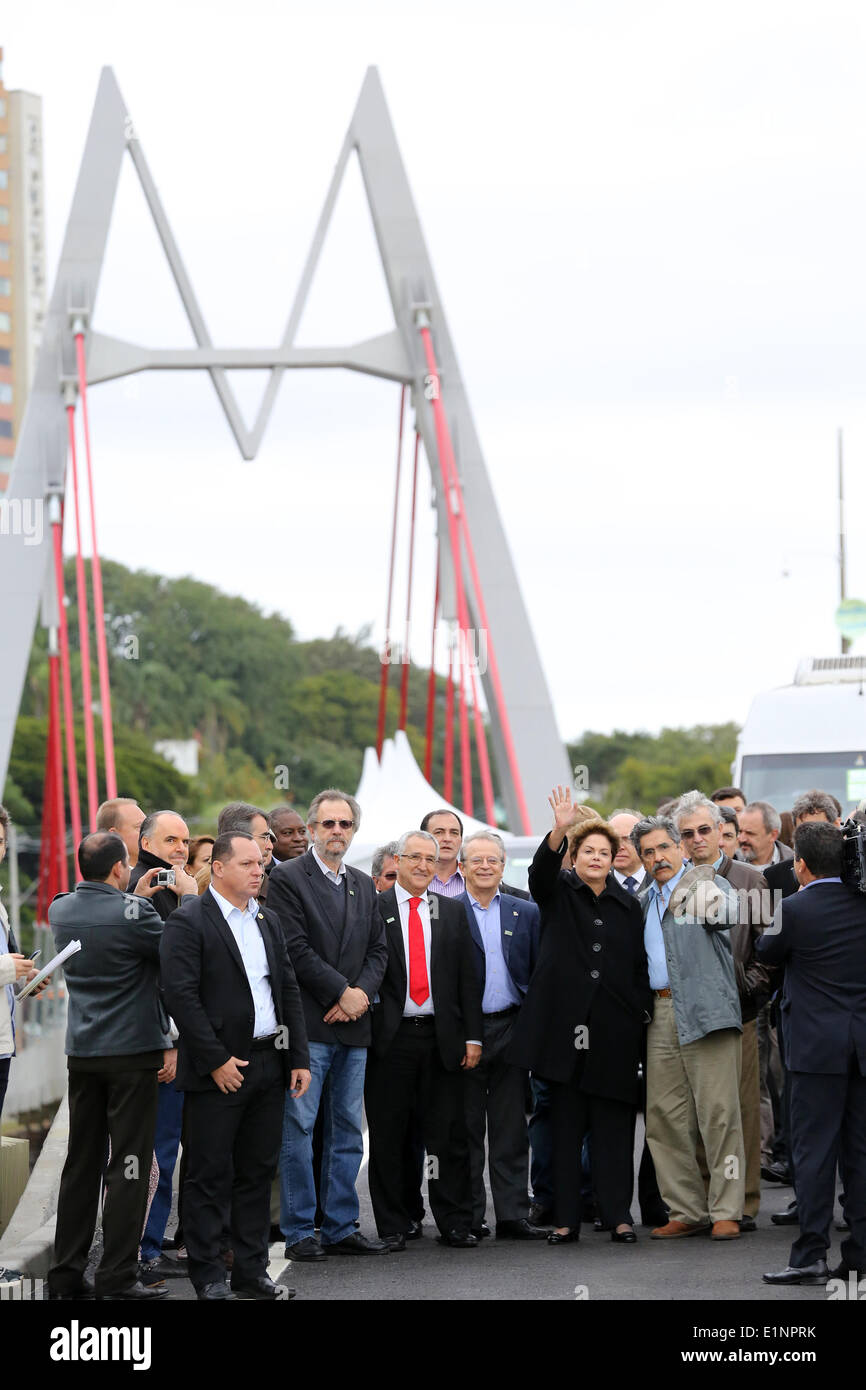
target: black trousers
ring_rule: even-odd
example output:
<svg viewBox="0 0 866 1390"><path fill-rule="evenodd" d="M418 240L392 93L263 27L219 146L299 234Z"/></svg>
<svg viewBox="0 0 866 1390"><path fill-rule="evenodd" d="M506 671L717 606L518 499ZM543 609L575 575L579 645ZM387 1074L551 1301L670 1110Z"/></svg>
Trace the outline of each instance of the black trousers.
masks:
<svg viewBox="0 0 866 1390"><path fill-rule="evenodd" d="M849 1075L838 1075L789 1072L791 1099L791 1141L797 1179L797 1194L800 1234L791 1247L790 1265L801 1268L825 1257L830 1245L837 1161L843 1169L845 1185L844 1213L851 1232L841 1245L842 1257L850 1267L866 1271L866 1078L853 1068Z"/></svg>
<svg viewBox="0 0 866 1390"><path fill-rule="evenodd" d="M630 1208L633 1186L633 1139L635 1107L621 1101L587 1094L580 1090L579 1077L565 1083L550 1083L553 1138L553 1154L554 1216L557 1226L575 1229L580 1225L582 1208L581 1187L581 1153L584 1137L591 1129L593 1184L601 1220L612 1229L623 1223L631 1224Z"/></svg>
<svg viewBox="0 0 866 1390"><path fill-rule="evenodd" d="M69 1072L69 1131L68 1152L60 1183L55 1238L55 1260L48 1277L52 1292L73 1293L81 1287L94 1235L107 1141L111 1141L111 1159L106 1169L103 1214L103 1254L94 1278L97 1295L127 1288L137 1280L138 1250L144 1225L157 1112L157 1067L134 1067L135 1058L95 1058L93 1070L85 1069L80 1058Z"/></svg>
<svg viewBox="0 0 866 1390"><path fill-rule="evenodd" d="M225 1233L230 1230L234 1280L260 1277L267 1271L270 1218L270 1187L279 1159L285 1098L285 1077L281 1053L272 1047L251 1050L242 1085L236 1092L187 1091L184 1099L188 1149L184 1196L184 1238L188 1254L191 1283L198 1289L225 1278L225 1265L220 1252L225 1248Z"/></svg>
<svg viewBox="0 0 866 1390"><path fill-rule="evenodd" d="M365 1085L365 1104L370 1138L369 1187L379 1236L406 1233L415 1217L407 1205L406 1148L417 1112L420 1117L428 1159L428 1189L430 1209L441 1234L453 1230L465 1232L471 1228L472 1212L468 1141L464 1113L464 1071L449 1072L443 1066L436 1041L433 1019L416 1023L404 1019L385 1057L376 1057L372 1049L368 1052Z"/></svg>
<svg viewBox="0 0 866 1390"><path fill-rule="evenodd" d="M516 1008L503 1016L485 1016L483 1026L483 1050L480 1064L465 1074L465 1102L472 1187L472 1227L478 1229L485 1217L486 1199L484 1180L486 1130L491 1193L497 1222L511 1221L527 1217L529 1208L528 1189L529 1146L525 1109L526 1071L507 1062L505 1056L519 1012Z"/></svg>

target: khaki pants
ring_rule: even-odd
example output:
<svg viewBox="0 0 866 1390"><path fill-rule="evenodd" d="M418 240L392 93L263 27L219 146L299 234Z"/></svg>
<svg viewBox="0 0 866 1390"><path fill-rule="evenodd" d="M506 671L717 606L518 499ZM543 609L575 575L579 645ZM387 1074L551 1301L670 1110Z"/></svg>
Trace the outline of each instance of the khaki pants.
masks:
<svg viewBox="0 0 866 1390"><path fill-rule="evenodd" d="M692 1224L739 1220L743 1213L745 1188L745 1164L739 1102L741 1043L737 1029L721 1029L682 1047L678 1042L672 998L656 997L654 1019L647 1032L647 1099L646 1130L661 1195L670 1212L670 1219ZM697 1158L698 1137L702 1138L709 1168L709 1191L705 1189Z"/></svg>

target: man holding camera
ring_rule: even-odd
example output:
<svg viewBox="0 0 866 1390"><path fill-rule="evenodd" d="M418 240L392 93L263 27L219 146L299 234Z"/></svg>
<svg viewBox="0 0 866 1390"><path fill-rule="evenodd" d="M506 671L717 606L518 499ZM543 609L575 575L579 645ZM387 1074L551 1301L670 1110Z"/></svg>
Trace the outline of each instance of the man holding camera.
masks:
<svg viewBox="0 0 866 1390"><path fill-rule="evenodd" d="M786 967L782 1002L789 1079L791 1143L796 1176L800 1233L791 1248L789 1267L763 1276L767 1284L826 1284L837 1161L843 1170L845 1216L851 1233L841 1246L842 1261L832 1275L843 1278L855 1270L858 1278L866 1277L866 899L841 881L843 832L834 825L815 821L799 824L794 834L794 867L801 890L781 901L773 923L758 941L756 951L762 962Z"/></svg>

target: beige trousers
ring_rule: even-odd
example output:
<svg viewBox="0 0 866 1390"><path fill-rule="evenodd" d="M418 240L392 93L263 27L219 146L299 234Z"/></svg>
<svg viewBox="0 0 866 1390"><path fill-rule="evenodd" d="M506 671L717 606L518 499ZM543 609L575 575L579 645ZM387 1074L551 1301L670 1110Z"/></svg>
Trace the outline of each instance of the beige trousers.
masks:
<svg viewBox="0 0 866 1390"><path fill-rule="evenodd" d="M656 997L653 1023L648 1028L646 1132L662 1197L670 1212L670 1219L695 1224L739 1219L743 1215L745 1188L745 1163L739 1101L741 1049L740 1033L735 1029L719 1030L682 1047L677 1036L672 998ZM709 1190L705 1188L697 1157L698 1138L702 1138L709 1171Z"/></svg>

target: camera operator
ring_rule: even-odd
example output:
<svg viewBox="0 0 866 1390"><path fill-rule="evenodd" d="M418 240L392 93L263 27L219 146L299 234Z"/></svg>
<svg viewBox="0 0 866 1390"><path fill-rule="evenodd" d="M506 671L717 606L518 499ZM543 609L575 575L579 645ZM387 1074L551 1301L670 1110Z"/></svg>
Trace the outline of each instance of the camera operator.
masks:
<svg viewBox="0 0 866 1390"><path fill-rule="evenodd" d="M799 1208L800 1235L792 1244L789 1267L763 1277L770 1284L826 1284L829 1273L826 1258L829 1247L837 1162L842 1165L845 1187L844 1208L851 1235L841 1245L842 1263L831 1273L838 1278L856 1270L858 1279L866 1274L866 895L841 880L843 833L836 825L809 821L798 826L794 838L794 866L801 891L781 901L773 922L756 944L757 955L767 964L786 966L782 1003L791 1094L790 1126Z"/></svg>

